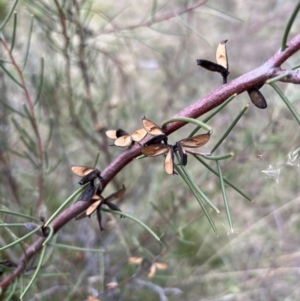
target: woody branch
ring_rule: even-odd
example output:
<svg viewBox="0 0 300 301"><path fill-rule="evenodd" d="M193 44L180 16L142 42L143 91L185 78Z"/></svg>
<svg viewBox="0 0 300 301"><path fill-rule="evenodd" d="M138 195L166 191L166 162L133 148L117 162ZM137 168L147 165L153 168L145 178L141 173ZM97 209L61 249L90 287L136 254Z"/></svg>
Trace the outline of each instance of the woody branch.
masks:
<svg viewBox="0 0 300 301"><path fill-rule="evenodd" d="M300 49L300 33L288 43L286 49L273 55L266 63L256 69L241 76L221 86L189 106L177 113L172 117L184 117L197 118L218 106L224 102L228 98L235 93L240 94L262 83L269 79L288 72L280 68L283 63L296 52ZM105 187L124 167L141 154L139 145L134 145L129 149L124 151L118 156L102 171L101 175L103 178L103 186ZM28 260L38 253L42 246L45 238L38 238L32 245L27 248L26 252L20 259L17 268L0 283L0 287L4 291L14 279L18 277L25 268ZM84 202L80 201L60 214L51 224L55 232L59 231L60 229L77 215L87 209L91 204L93 200ZM296 84L300 84L300 79L299 72L294 70L290 70L287 76L280 81ZM165 133L168 135L185 125L181 122L175 122L166 126Z"/></svg>

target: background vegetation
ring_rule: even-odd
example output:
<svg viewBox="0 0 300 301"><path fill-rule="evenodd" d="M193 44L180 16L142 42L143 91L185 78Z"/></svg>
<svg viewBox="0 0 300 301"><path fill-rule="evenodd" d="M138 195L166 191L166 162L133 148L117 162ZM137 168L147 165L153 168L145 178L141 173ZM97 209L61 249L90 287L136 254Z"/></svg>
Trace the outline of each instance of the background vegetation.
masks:
<svg viewBox="0 0 300 301"><path fill-rule="evenodd" d="M71 164L93 166L99 152L97 167L102 170L123 150L109 146L111 142L105 137L105 130L122 128L129 132L141 127L141 118L145 116L159 124L221 85L221 77L196 66L196 58L215 60L215 48L221 40L227 39L230 70L229 81L261 65L280 49L284 29L295 6L295 1L207 1L203 7L192 1L126 1L118 2L96 1L18 1L16 17L12 16L2 31L4 39L20 69L19 74L12 64L4 63L11 60L2 43L1 50L1 66L7 68L0 73L1 96L0 123L0 200L2 208L48 218L78 187L78 177L71 174ZM194 196L179 176L167 176L163 170L163 157L131 161L109 184L102 195L106 196L125 185L127 189L125 196L115 202L122 210L140 219L162 238L165 245L158 242L141 227L129 219L119 219L117 215L103 213L105 231L100 232L95 216L67 224L56 236L56 243L99 250L98 252L64 249L56 247L48 248L45 262L37 280L26 295L26 300L84 300L93 295L102 300L225 300L300 300L299 281L299 159L296 150L300 148L299 126L276 92L267 84L261 90L268 102L267 110L259 110L251 104L246 113L218 150L219 154L234 152L234 157L221 163L225 176L248 194L255 203L248 201L228 186L227 190L235 233L230 233L218 178L191 157L187 168L195 181L219 209L221 214L211 213L218 229L218 236L214 233ZM200 150L207 153L245 105L250 102L248 94L242 93L208 123L215 129L211 141ZM169 269L158 271L151 280L139 266L127 264L131 255L167 263ZM25 227L1 228L0 245L4 246L28 232ZM299 89L297 85L278 83L299 113ZM16 246L0 253L0 260L17 261L23 252L21 247ZM19 280L13 298L19 297L34 271L28 270ZM168 138L173 142L186 137L194 127L185 126ZM1 20L11 8L14 1L1 1L0 9ZM24 219L1 213L1 222L24 222ZM284 64L285 69L300 64L297 53ZM295 36L300 25L299 17L291 28L290 37ZM27 97L19 86L22 77L26 85ZM117 283L116 288L109 288L108 283ZM186 7L196 7L182 14ZM28 265L35 268L37 260ZM184 239L178 239L179 229ZM36 105L32 109L29 100ZM207 162L215 168L215 162ZM34 235L26 243L34 241ZM14 82L9 74L19 81Z"/></svg>

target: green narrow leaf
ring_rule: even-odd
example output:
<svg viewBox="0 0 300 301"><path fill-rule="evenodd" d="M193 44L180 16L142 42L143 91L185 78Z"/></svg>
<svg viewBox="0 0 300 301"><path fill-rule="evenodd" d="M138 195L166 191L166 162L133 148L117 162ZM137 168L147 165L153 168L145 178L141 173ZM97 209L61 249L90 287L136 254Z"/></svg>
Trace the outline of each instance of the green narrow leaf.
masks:
<svg viewBox="0 0 300 301"><path fill-rule="evenodd" d="M286 49L287 39L291 28L298 13L300 9L300 1L298 1L298 3L295 8L292 14L289 19L285 29L282 41L281 51L284 51Z"/></svg>
<svg viewBox="0 0 300 301"><path fill-rule="evenodd" d="M225 178L224 177L224 182L226 183L230 186L245 198L250 201L252 202L251 198L245 193L234 185L233 183ZM217 176L219 177L219 174L212 168L203 160L198 156L196 155L193 156L200 162L208 169Z"/></svg>
<svg viewBox="0 0 300 301"><path fill-rule="evenodd" d="M182 24L188 28L198 36L205 42L210 46L211 46L209 42L194 28L192 27L181 18L180 17L180 16L175 13L174 14L175 16L178 21Z"/></svg>
<svg viewBox="0 0 300 301"><path fill-rule="evenodd" d="M12 52L14 48L16 34L17 22L17 12L14 12L14 17L13 30L12 39L11 43L10 52Z"/></svg>
<svg viewBox="0 0 300 301"><path fill-rule="evenodd" d="M175 165L174 167L176 171L186 183L193 193L202 209L212 228L216 234L218 233L215 225L211 216L203 203L201 198L198 193L195 187L185 173L183 171L181 166L181 170L178 166Z"/></svg>
<svg viewBox="0 0 300 301"><path fill-rule="evenodd" d="M81 270L83 271L79 274L79 278L77 275L77 280L76 282L72 284L71 289L68 294L64 299L64 301L70 301L74 300L74 297L77 292L82 284L83 280L86 276L86 272L87 273L85 270Z"/></svg>
<svg viewBox="0 0 300 301"><path fill-rule="evenodd" d="M21 112L12 107L8 104L4 100L0 98L0 101L4 107L5 106L8 110L12 111L12 112L17 114L24 118L27 118L27 116Z"/></svg>
<svg viewBox="0 0 300 301"><path fill-rule="evenodd" d="M23 85L20 83L19 83L17 79L15 79L13 75L7 70L1 62L0 63L0 67L7 76L16 84L20 87L23 88Z"/></svg>
<svg viewBox="0 0 300 301"><path fill-rule="evenodd" d="M60 213L73 199L75 197L81 193L90 183L89 182L84 185L83 185L78 189L62 204L54 213L47 221L44 226L45 227L47 227Z"/></svg>
<svg viewBox="0 0 300 301"><path fill-rule="evenodd" d="M12 121L20 135L20 138L26 147L33 155L37 157L38 152L37 152L35 143L34 141L29 135L19 124L15 118L11 118Z"/></svg>
<svg viewBox="0 0 300 301"><path fill-rule="evenodd" d="M266 81L266 84L274 83L275 82L289 75L289 74L288 70L287 72L283 74L270 79Z"/></svg>
<svg viewBox="0 0 300 301"><path fill-rule="evenodd" d="M154 238L160 242L161 242L160 238L145 224L140 220L129 214L122 211L119 211L107 209L102 207L101 210L107 212L114 214L121 215L119 216L124 216L136 222L137 223L150 233Z"/></svg>
<svg viewBox="0 0 300 301"><path fill-rule="evenodd" d="M151 14L151 18L153 22L155 19L156 12L157 8L157 0L153 0L152 3Z"/></svg>
<svg viewBox="0 0 300 301"><path fill-rule="evenodd" d="M50 169L49 160L48 154L46 150L44 152L43 150L45 165L45 171L46 173L49 172Z"/></svg>
<svg viewBox="0 0 300 301"><path fill-rule="evenodd" d="M8 13L1 24L0 25L0 31L2 31L4 27L10 18L12 14L13 13L16 6L19 0L16 0L12 6Z"/></svg>
<svg viewBox="0 0 300 301"><path fill-rule="evenodd" d="M299 64L295 66L291 69L293 70L298 69L300 66L300 64Z"/></svg>
<svg viewBox="0 0 300 301"><path fill-rule="evenodd" d="M231 216L230 209L226 192L224 182L220 165L218 161L216 161L217 166L219 174L219 176L221 187L224 203L227 217L230 228L232 233L234 233L232 221Z"/></svg>
<svg viewBox="0 0 300 301"><path fill-rule="evenodd" d="M28 233L20 238L9 244L1 248L0 247L0 251L6 250L7 249L17 244L18 244L32 235L37 232L41 229L41 226L38 227L32 231Z"/></svg>
<svg viewBox="0 0 300 301"><path fill-rule="evenodd" d="M36 98L34 102L34 107L39 101L42 89L44 76L44 59L45 58L41 57L41 67L40 74L39 76L40 80L37 91L38 91L37 94Z"/></svg>
<svg viewBox="0 0 300 301"><path fill-rule="evenodd" d="M180 166L185 176L188 180L191 185L189 186L193 188L196 193L198 193L201 198L214 210L218 213L220 213L220 211L218 209L209 199L202 191L198 186L193 180L188 172L184 167L185 166Z"/></svg>
<svg viewBox="0 0 300 301"><path fill-rule="evenodd" d="M27 63L30 46L32 33L33 28L34 16L32 16L30 28L28 36L27 44L26 49L24 60L24 62L23 66L21 70L23 71L24 70Z"/></svg>
<svg viewBox="0 0 300 301"><path fill-rule="evenodd" d="M167 0L169 1L164 2L160 7L158 2L158 9L157 7L155 13L157 13L169 4L172 0ZM150 16L148 16L144 19L142 19L141 23L145 23L149 20L152 20L153 19L151 14Z"/></svg>
<svg viewBox="0 0 300 301"><path fill-rule="evenodd" d="M188 227L193 223L197 221L198 219L203 218L204 214L203 213L201 214L192 220L190 221L186 224L178 229L179 237L179 239L182 243L190 245L195 245L195 243L191 241L186 240L184 237L184 235L183 230Z"/></svg>
<svg viewBox="0 0 300 301"><path fill-rule="evenodd" d="M26 288L24 290L20 297L20 300L22 300L24 296L30 288L34 282L37 277L38 274L41 269L45 254L46 248L46 246L43 246L40 256L38 264L32 277Z"/></svg>
<svg viewBox="0 0 300 301"><path fill-rule="evenodd" d="M98 152L93 166L95 169L96 167L97 166L100 154L100 152Z"/></svg>
<svg viewBox="0 0 300 301"><path fill-rule="evenodd" d="M56 248L65 249L67 249L73 251L90 252L105 252L105 250L103 249L99 249L85 248L77 247L72 245L68 245L55 243L55 244L52 243L48 245L50 245Z"/></svg>
<svg viewBox="0 0 300 301"><path fill-rule="evenodd" d="M234 156L234 153L230 152L230 153L222 155L217 156L203 155L201 156L204 158L208 160L212 160L216 161L223 160L230 158Z"/></svg>
<svg viewBox="0 0 300 301"><path fill-rule="evenodd" d="M135 246L138 250L138 252L143 254L142 258L143 257L148 258L152 260L152 259L156 257L155 256L149 249L143 247L140 243L138 239L134 236L133 238L132 236L132 241Z"/></svg>
<svg viewBox="0 0 300 301"><path fill-rule="evenodd" d="M229 97L226 101L219 106L208 116L201 122L206 123L218 113L226 106L230 103L232 99L234 99L237 95L238 94L233 94L233 95ZM199 126L197 126L190 134L188 137L193 137L198 131L201 127Z"/></svg>
<svg viewBox="0 0 300 301"><path fill-rule="evenodd" d="M211 154L215 151L228 135L246 111L248 109L249 105L247 104L244 108L238 115L234 120L232 123L220 139L216 144L211 151Z"/></svg>
<svg viewBox="0 0 300 301"><path fill-rule="evenodd" d="M213 131L213 129L208 125L196 119L187 117L175 117L170 119L169 119L163 122L161 126L163 128L168 124L170 123L177 122L191 123L201 127L208 131L212 133Z"/></svg>
<svg viewBox="0 0 300 301"><path fill-rule="evenodd" d="M288 99L279 88L275 83L270 83L270 84L273 88L278 94L282 99L292 114L295 118L299 125L300 125L300 117L299 115L292 105Z"/></svg>
<svg viewBox="0 0 300 301"><path fill-rule="evenodd" d="M47 150L49 146L52 136L54 123L52 118L50 118L49 121L49 131L48 136L45 143L45 149Z"/></svg>
<svg viewBox="0 0 300 301"><path fill-rule="evenodd" d="M203 13L203 12L208 14L217 16L225 19L225 20L245 22L245 20L241 18L239 18L232 14L229 14L226 10L226 12L210 6L206 4L204 5L206 6L202 6L201 9L201 13Z"/></svg>
<svg viewBox="0 0 300 301"><path fill-rule="evenodd" d="M13 281L13 285L8 288L11 288L11 290L6 292L5 294L8 296L4 297L6 298L2 300L6 301L10 301L13 300L12 297L14 295L16 288L18 284L19 279L17 278ZM1 291L0 289L0 296L2 296Z"/></svg>
<svg viewBox="0 0 300 301"><path fill-rule="evenodd" d="M39 169L40 167L29 154L28 152L24 151L24 154L25 156L31 163L36 169Z"/></svg>
<svg viewBox="0 0 300 301"><path fill-rule="evenodd" d="M16 151L11 149L10 148L6 146L6 148L5 149L15 155L19 157L25 159L23 158L27 158L27 156Z"/></svg>
<svg viewBox="0 0 300 301"><path fill-rule="evenodd" d="M32 118L27 106L25 105L27 104L23 104L23 106L22 106L24 110L25 114L25 117L31 121L32 124Z"/></svg>
<svg viewBox="0 0 300 301"><path fill-rule="evenodd" d="M2 223L4 224L0 224L0 227L24 227L24 223Z"/></svg>
<svg viewBox="0 0 300 301"><path fill-rule="evenodd" d="M103 292L105 289L105 269L106 267L105 262L105 258L106 254L104 254L104 249L103 252L99 252L99 268L98 272L99 278L99 288L98 286L99 292Z"/></svg>
<svg viewBox="0 0 300 301"><path fill-rule="evenodd" d="M167 218L163 211L157 206L152 202L150 200L150 205L152 206L155 211L157 211L162 218L172 229L174 228L174 224L171 222L169 218Z"/></svg>

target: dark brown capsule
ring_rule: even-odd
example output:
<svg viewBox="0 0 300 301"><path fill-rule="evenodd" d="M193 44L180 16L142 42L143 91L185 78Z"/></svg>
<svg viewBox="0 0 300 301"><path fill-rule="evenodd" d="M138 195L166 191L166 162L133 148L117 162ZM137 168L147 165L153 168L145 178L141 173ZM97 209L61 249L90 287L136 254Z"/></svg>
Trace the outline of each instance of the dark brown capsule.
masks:
<svg viewBox="0 0 300 301"><path fill-rule="evenodd" d="M84 201L88 201L92 199L96 191L95 187L94 187L91 182L91 184L88 185L83 192L79 200Z"/></svg>
<svg viewBox="0 0 300 301"><path fill-rule="evenodd" d="M101 207L102 204L100 202L100 204L97 208L97 218L100 229L100 231L106 230L102 227L102 222L101 224L102 220Z"/></svg>
<svg viewBox="0 0 300 301"><path fill-rule="evenodd" d="M206 60L197 60L197 65L198 65L208 70L213 72L217 72L223 75L227 75L226 76L229 74L228 70L224 67L220 65L210 61Z"/></svg>
<svg viewBox="0 0 300 301"><path fill-rule="evenodd" d="M176 141L175 149L178 150L179 156L180 156L180 160L179 165L186 166L187 164L187 155L185 151L180 142L179 140L177 143Z"/></svg>
<svg viewBox="0 0 300 301"><path fill-rule="evenodd" d="M149 140L145 143L144 144L143 146L147 146L157 144L161 144L161 142L164 142L167 146L168 138L165 134L161 134L156 136L155 136Z"/></svg>
<svg viewBox="0 0 300 301"><path fill-rule="evenodd" d="M252 103L257 107L261 109L263 109L267 108L267 103L264 97L260 91L256 88L252 88L247 91L248 93Z"/></svg>
<svg viewBox="0 0 300 301"><path fill-rule="evenodd" d="M220 65L210 61L206 60L197 60L197 65L198 65L208 70L213 72L217 72L221 74L223 78L223 83L227 83L227 76L229 75L229 71L224 67Z"/></svg>
<svg viewBox="0 0 300 301"><path fill-rule="evenodd" d="M82 178L79 182L80 185L83 185L97 178L101 178L101 173L98 169L94 169L94 170Z"/></svg>

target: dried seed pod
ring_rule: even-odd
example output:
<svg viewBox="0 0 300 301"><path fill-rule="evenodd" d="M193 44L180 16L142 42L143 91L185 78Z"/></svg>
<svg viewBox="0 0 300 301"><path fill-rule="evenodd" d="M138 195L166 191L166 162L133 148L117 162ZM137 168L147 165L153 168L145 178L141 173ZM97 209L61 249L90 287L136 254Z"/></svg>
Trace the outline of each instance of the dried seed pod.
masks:
<svg viewBox="0 0 300 301"><path fill-rule="evenodd" d="M147 278L152 278L155 274L156 273L156 269L163 270L164 270L168 268L168 265L164 263L157 262L153 262L151 267L150 268L149 272L147 276L149 277Z"/></svg>
<svg viewBox="0 0 300 301"><path fill-rule="evenodd" d="M78 176L83 177L87 175L96 169L90 167L77 165L72 165L71 168L72 172Z"/></svg>
<svg viewBox="0 0 300 301"><path fill-rule="evenodd" d="M76 165L72 165L71 168L72 172L77 175L82 177L82 178L79 183L80 185L84 185L84 184L89 182L95 179L96 178L102 179L100 170L85 166Z"/></svg>
<svg viewBox="0 0 300 301"><path fill-rule="evenodd" d="M260 91L256 88L252 88L247 91L252 102L255 106L261 109L263 109L267 108L267 103L264 97Z"/></svg>
<svg viewBox="0 0 300 301"><path fill-rule="evenodd" d="M149 120L144 117L142 120L143 126L147 133L153 136L161 135L165 135L164 134L161 128L153 122Z"/></svg>
<svg viewBox="0 0 300 301"><path fill-rule="evenodd" d="M118 138L116 134L117 131L115 130L107 130L106 132L106 136L111 139L115 139L114 140Z"/></svg>
<svg viewBox="0 0 300 301"><path fill-rule="evenodd" d="M110 202L106 201L105 202L105 203L110 209L114 211L118 211L121 212L121 209L116 205ZM121 218L124 216L120 216Z"/></svg>
<svg viewBox="0 0 300 301"><path fill-rule="evenodd" d="M140 264L142 262L143 258L141 257L129 257L128 260L129 263L132 264Z"/></svg>
<svg viewBox="0 0 300 301"><path fill-rule="evenodd" d="M86 187L86 188L83 192L80 198L81 201L88 201L92 199L95 194L96 190L96 188L91 184Z"/></svg>
<svg viewBox="0 0 300 301"><path fill-rule="evenodd" d="M156 136L155 136L149 140L145 143L144 142L143 146L147 146L155 144L161 144L159 143L164 142L167 146L168 138L165 134L161 134Z"/></svg>
<svg viewBox="0 0 300 301"><path fill-rule="evenodd" d="M100 178L98 177L96 177L93 181L93 185L95 189L95 193L100 195L103 189L102 183Z"/></svg>
<svg viewBox="0 0 300 301"><path fill-rule="evenodd" d="M178 150L180 158L180 160L179 165L186 166L187 164L187 155L185 151L180 142L179 140L177 143L176 141L175 149Z"/></svg>
<svg viewBox="0 0 300 301"><path fill-rule="evenodd" d="M129 134L125 136L122 136L116 139L114 143L115 146L122 147L128 147L132 145L133 143L133 141L130 135Z"/></svg>
<svg viewBox="0 0 300 301"><path fill-rule="evenodd" d="M197 60L197 65L198 65L208 70L213 72L217 72L221 74L223 78L223 84L227 83L227 76L229 75L229 71L221 65L215 63L207 60Z"/></svg>
<svg viewBox="0 0 300 301"><path fill-rule="evenodd" d="M197 60L197 65L198 65L208 70L213 72L217 72L223 75L227 76L229 73L227 69L221 65L215 63L207 60Z"/></svg>
<svg viewBox="0 0 300 301"><path fill-rule="evenodd" d="M154 264L156 265L157 269L162 270L164 270L168 268L168 264L159 262L155 262Z"/></svg>
<svg viewBox="0 0 300 301"><path fill-rule="evenodd" d="M207 134L202 134L195 136L189 138L183 139L179 141L182 146L185 147L192 148L196 148L204 145L209 141L210 137L210 133L205 133Z"/></svg>
<svg viewBox="0 0 300 301"><path fill-rule="evenodd" d="M100 195L102 191L102 183L101 181L102 179L100 170L89 167L83 166L75 165L71 167L71 169L76 175L83 176L81 180L79 182L80 185L83 185L89 182L92 182L86 188L83 192L80 198L80 200L87 201L91 199L95 193L99 194Z"/></svg>
<svg viewBox="0 0 300 301"><path fill-rule="evenodd" d="M102 220L101 206L106 205L112 210L118 211L122 211L114 204L110 202L112 201L124 195L124 194L126 190L125 186L123 185L121 189L116 192L113 193L106 198L104 198L100 195L95 195L91 198L96 201L95 202L89 206L84 215L86 216L81 215L75 219L80 219L90 215L96 211L97 213L97 218L101 232L104 229L101 224Z"/></svg>
<svg viewBox="0 0 300 301"><path fill-rule="evenodd" d="M142 155L143 154L147 156L152 157L158 156L164 154L168 152L171 146L169 145L158 144L155 144L147 146L141 148Z"/></svg>
<svg viewBox="0 0 300 301"><path fill-rule="evenodd" d="M98 169L96 169L94 170L82 178L79 182L80 185L83 185L97 178L102 180L101 173Z"/></svg>
<svg viewBox="0 0 300 301"><path fill-rule="evenodd" d="M106 198L105 199L105 200L110 202L114 200L123 196L126 191L126 187L123 185L121 189L114 193L113 193Z"/></svg>
<svg viewBox="0 0 300 301"><path fill-rule="evenodd" d="M95 211L98 207L103 199L102 197L97 201L93 203L93 204L88 207L85 213L86 216L90 216L91 214L95 212Z"/></svg>
<svg viewBox="0 0 300 301"><path fill-rule="evenodd" d="M145 138L146 134L147 136L147 132L144 128L140 128L142 129L137 130L133 133L131 135L132 140L138 142Z"/></svg>
<svg viewBox="0 0 300 301"><path fill-rule="evenodd" d="M101 221L102 222L101 206L101 202L100 204L97 208L97 218L100 229L100 231L106 230L102 227Z"/></svg>
<svg viewBox="0 0 300 301"><path fill-rule="evenodd" d="M114 139L115 139L114 145L120 147L127 147L131 146L133 142L129 134L125 131L121 129L117 129L116 131L112 130L106 132L106 134L109 138Z"/></svg>
<svg viewBox="0 0 300 301"><path fill-rule="evenodd" d="M229 40L225 40L220 42L217 48L216 55L216 60L217 64L221 65L222 66L226 69L229 70L228 59L227 55L226 42Z"/></svg>
<svg viewBox="0 0 300 301"><path fill-rule="evenodd" d="M174 152L173 147L171 147L168 152L166 156L164 165L165 171L166 173L170 175L175 174L174 169Z"/></svg>
<svg viewBox="0 0 300 301"><path fill-rule="evenodd" d="M110 139L115 139L114 145L120 147L127 147L131 146L134 142L134 141L138 142L142 140L146 135L147 133L145 129L143 128L138 130L137 130L131 135L128 134L128 133L121 129L115 130L110 130L106 132L107 137L112 138Z"/></svg>

